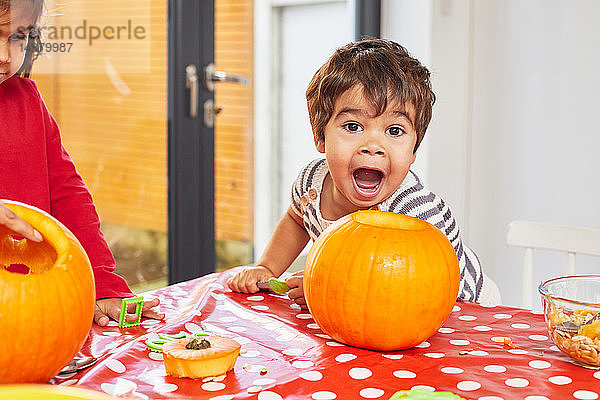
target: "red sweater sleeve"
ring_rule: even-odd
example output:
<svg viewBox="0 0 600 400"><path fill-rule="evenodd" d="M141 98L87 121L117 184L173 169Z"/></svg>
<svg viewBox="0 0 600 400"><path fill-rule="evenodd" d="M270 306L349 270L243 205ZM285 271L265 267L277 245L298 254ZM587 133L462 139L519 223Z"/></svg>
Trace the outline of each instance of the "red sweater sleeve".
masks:
<svg viewBox="0 0 600 400"><path fill-rule="evenodd" d="M31 82L37 94L40 108L42 112L46 135L46 139L49 187L50 191L50 213L68 227L77 237L88 254L94 273L97 299L112 297L129 297L133 295L125 280L114 272L116 266L114 258L100 229L100 221L90 193L83 180L76 170L75 166L61 142L59 129L56 122L48 110L35 85Z"/></svg>

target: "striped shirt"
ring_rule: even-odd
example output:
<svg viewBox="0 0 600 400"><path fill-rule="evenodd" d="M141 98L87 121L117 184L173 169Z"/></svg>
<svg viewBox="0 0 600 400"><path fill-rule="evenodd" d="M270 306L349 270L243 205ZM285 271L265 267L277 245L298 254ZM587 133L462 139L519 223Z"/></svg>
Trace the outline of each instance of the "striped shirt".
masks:
<svg viewBox="0 0 600 400"><path fill-rule="evenodd" d="M454 248L459 261L460 273L460 284L458 300L478 301L484 281L484 276L479 260L473 251L463 244L458 226L449 208L441 198L424 187L415 173L410 171L398 189L385 201L377 205L379 210L398 213L418 218L428 222L435 226L446 235ZM320 209L320 198L324 180L329 171L325 159L316 159L302 169L292 188L292 209L303 219L304 227L313 241L334 221L326 220L322 215Z"/></svg>

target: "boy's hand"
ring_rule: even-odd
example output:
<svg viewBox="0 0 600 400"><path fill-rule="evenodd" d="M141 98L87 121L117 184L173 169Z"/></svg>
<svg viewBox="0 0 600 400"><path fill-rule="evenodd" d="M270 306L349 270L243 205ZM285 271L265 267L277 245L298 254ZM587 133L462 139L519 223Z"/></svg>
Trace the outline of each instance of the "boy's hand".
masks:
<svg viewBox="0 0 600 400"><path fill-rule="evenodd" d="M106 326L111 319L118 321L119 320L122 298L107 298L98 300L97 299L94 315L94 322L100 326ZM143 317L161 320L165 318L165 314L160 313L152 309L159 305L161 301L157 298L154 299L143 302L142 313L142 317ZM136 304L129 304L127 311L128 313L125 318L125 322L134 322L137 318L135 311Z"/></svg>
<svg viewBox="0 0 600 400"><path fill-rule="evenodd" d="M41 242L43 239L42 235L36 230L28 223L23 220L18 216L11 210L0 200L0 224L12 230L16 233L26 238L35 242Z"/></svg>
<svg viewBox="0 0 600 400"><path fill-rule="evenodd" d="M257 282L267 281L267 280L275 275L266 267L256 265L258 266L246 266L227 281L228 286L232 291L244 293L255 293L259 291L257 284Z"/></svg>
<svg viewBox="0 0 600 400"><path fill-rule="evenodd" d="M290 290L288 293L288 297L301 307L303 309L308 309L304 295L303 288L303 271L299 271L289 276L285 281L289 288L290 286Z"/></svg>

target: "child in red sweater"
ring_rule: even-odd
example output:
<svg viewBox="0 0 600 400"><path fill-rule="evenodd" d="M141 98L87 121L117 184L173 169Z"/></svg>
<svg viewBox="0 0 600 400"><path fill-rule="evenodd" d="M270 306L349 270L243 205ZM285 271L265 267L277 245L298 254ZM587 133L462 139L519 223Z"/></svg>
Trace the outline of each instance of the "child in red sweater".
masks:
<svg viewBox="0 0 600 400"><path fill-rule="evenodd" d="M14 200L33 205L53 215L72 231L86 250L92 265L96 284L96 308L93 321L102 326L107 325L110 319L119 320L121 298L134 296L123 278L114 273L115 261L100 229L100 222L91 195L62 144L58 127L48 110L34 82L26 78L37 55L40 40L36 27L43 10L43 0L0 0L0 198ZM30 240L39 241L44 239L30 225L16 216L0 201L0 224L5 225ZM153 309L160 303L158 299L144 302L142 316L163 320L164 316ZM133 321L138 317L134 314L127 314L126 321Z"/></svg>

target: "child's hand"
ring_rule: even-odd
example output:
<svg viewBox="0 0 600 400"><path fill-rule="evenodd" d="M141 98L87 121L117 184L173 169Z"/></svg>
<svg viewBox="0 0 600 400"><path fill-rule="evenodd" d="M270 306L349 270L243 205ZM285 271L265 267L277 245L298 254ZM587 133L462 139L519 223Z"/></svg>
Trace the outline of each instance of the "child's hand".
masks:
<svg viewBox="0 0 600 400"><path fill-rule="evenodd" d="M299 271L289 276L285 281L290 289L287 296L303 309L307 309L307 306L303 290L303 271Z"/></svg>
<svg viewBox="0 0 600 400"><path fill-rule="evenodd" d="M35 242L41 242L43 239L40 233L36 230L28 223L23 220L18 216L11 210L0 200L0 225L3 225L12 230L16 233L26 238Z"/></svg>
<svg viewBox="0 0 600 400"><path fill-rule="evenodd" d="M100 326L106 326L111 319L118 321L119 320L122 298L107 298L103 299L97 300L94 315L94 321ZM164 319L165 315L152 309L159 305L160 301L157 297L153 299L143 302L142 313L143 317L161 320ZM125 318L125 322L132 322L136 320L137 316L135 313L136 304L130 304L127 311L128 313Z"/></svg>
<svg viewBox="0 0 600 400"><path fill-rule="evenodd" d="M228 280L227 283L229 287L232 291L244 293L255 293L260 291L256 283L266 281L275 275L266 267L256 265L258 266L247 266L245 267L235 275Z"/></svg>

